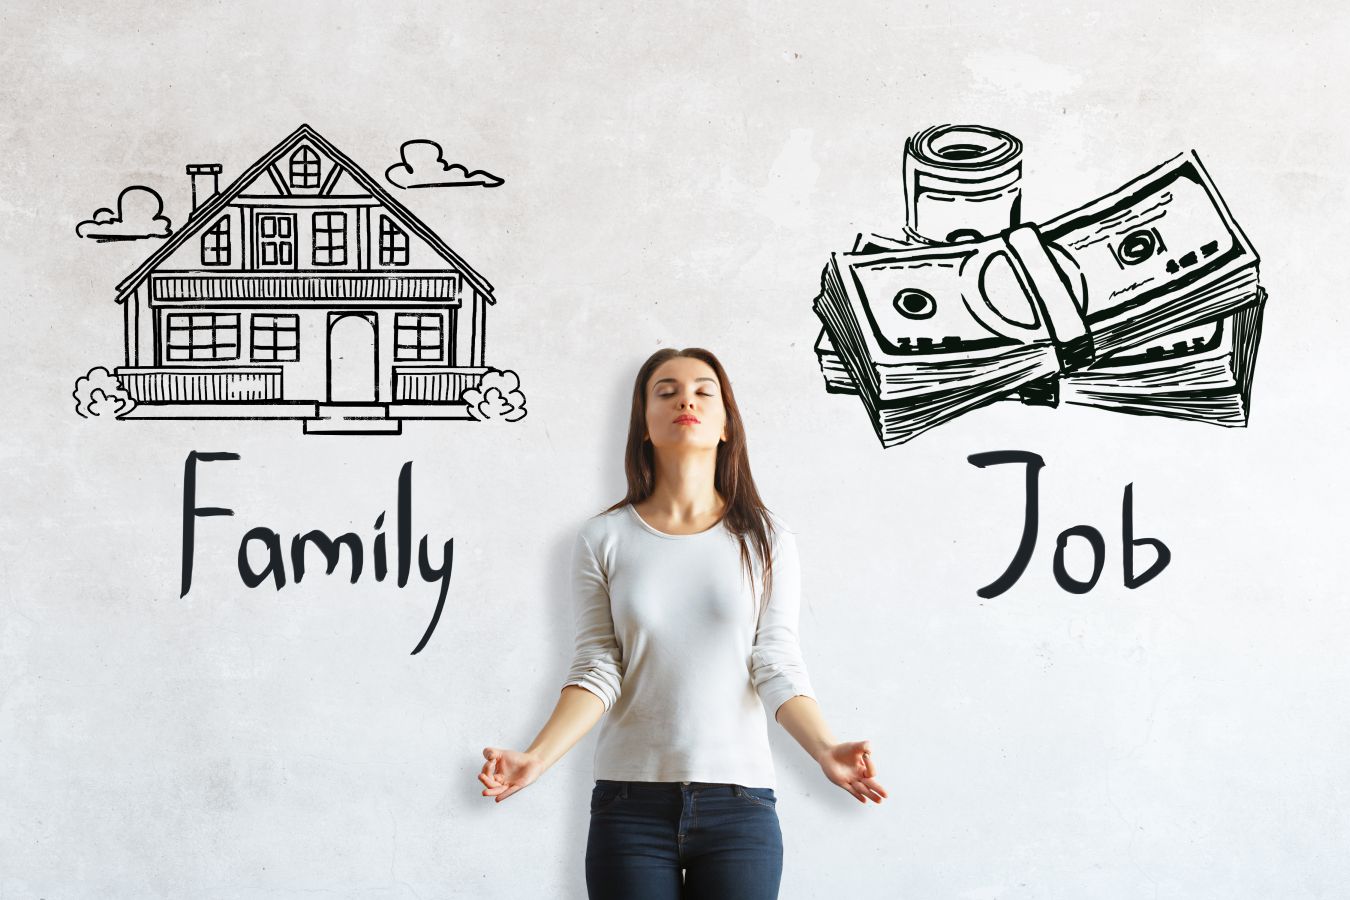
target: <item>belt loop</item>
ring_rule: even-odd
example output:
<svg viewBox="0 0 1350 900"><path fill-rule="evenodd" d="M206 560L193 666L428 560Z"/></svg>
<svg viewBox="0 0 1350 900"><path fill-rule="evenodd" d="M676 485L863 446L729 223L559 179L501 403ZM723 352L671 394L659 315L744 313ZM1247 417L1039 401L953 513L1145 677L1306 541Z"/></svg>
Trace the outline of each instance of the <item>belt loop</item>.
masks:
<svg viewBox="0 0 1350 900"><path fill-rule="evenodd" d="M630 782L624 780L621 784L619 795L621 799L628 799L629 786Z"/></svg>

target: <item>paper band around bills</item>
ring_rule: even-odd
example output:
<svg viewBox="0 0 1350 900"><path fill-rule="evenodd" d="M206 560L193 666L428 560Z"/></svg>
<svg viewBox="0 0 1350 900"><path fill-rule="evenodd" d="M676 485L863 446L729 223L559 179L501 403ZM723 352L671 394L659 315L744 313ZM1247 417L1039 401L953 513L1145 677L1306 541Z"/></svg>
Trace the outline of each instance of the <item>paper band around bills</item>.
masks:
<svg viewBox="0 0 1350 900"><path fill-rule="evenodd" d="M992 236L1020 224L1022 142L1012 134L992 127L976 125L936 125L919 132L907 139L904 160L907 236L914 240L933 243L949 243Z"/></svg>

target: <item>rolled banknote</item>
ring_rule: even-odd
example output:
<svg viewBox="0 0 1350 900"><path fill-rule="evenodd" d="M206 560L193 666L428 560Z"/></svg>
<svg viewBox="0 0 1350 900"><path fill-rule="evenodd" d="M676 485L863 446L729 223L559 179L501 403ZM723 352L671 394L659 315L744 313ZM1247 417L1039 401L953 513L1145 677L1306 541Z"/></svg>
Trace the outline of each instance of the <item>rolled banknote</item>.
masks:
<svg viewBox="0 0 1350 900"><path fill-rule="evenodd" d="M907 139L903 163L906 201L906 233L912 241L950 243L995 235L1020 221L1022 144L1013 134L988 126L943 124L924 129Z"/></svg>

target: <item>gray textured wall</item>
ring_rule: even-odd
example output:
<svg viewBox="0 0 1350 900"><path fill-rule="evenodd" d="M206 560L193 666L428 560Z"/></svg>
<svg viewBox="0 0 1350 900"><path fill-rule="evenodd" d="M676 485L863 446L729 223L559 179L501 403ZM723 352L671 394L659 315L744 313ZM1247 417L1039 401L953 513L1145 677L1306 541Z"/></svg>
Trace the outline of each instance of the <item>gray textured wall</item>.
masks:
<svg viewBox="0 0 1350 900"><path fill-rule="evenodd" d="M658 346L707 345L725 360L745 411L760 490L797 532L804 573L803 648L827 718L841 739L871 739L888 803L864 808L828 783L787 735L773 726L787 855L784 897L1131 898L1333 898L1350 884L1350 743L1343 523L1345 472L1346 13L1334 5L870 4L829 12L799 4L613 5L582 11L537 4L6 4L4 8L0 207L4 280L3 587L0 610L0 898L580 897L593 735L529 789L499 805L478 795L482 746L525 746L549 714L570 657L566 554L579 521L620 495L627 391L637 364ZM1250 428L1238 431L1080 409L998 404L883 452L854 398L825 395L811 347L819 326L809 306L827 252L902 221L900 151L908 133L944 120L1003 126L1027 144L1026 217L1038 220L1110 189L1181 150L1195 148L1259 252L1269 296ZM112 287L150 251L147 242L97 244L75 238L74 225L131 183L159 189L176 225L189 211L186 163L221 162L226 181L304 121L375 173L394 162L401 140L434 137L458 160L505 177L501 189L405 192L404 200L496 285L487 361L519 372L531 411L515 425L411 423L398 438L305 437L296 422L87 422L73 412L72 381L91 366L119 364L123 333ZM316 577L278 591L243 587L233 557L246 528L363 530L393 504L399 466L414 460L414 533L457 542L447 613L425 651L409 656L435 604L433 587ZM1021 521L1016 477L970 467L967 454L1009 447L1045 455L1042 545L1021 584L992 602L974 595L1006 565ZM1055 531L1083 521L1104 529L1110 553L1101 585L1081 598L1054 585L1047 550ZM202 469L202 502L234 507L236 517L200 520L193 591L178 598L183 459L191 449L242 454ZM1120 587L1119 492L1132 481L1139 532L1168 541L1173 564L1141 590Z"/></svg>

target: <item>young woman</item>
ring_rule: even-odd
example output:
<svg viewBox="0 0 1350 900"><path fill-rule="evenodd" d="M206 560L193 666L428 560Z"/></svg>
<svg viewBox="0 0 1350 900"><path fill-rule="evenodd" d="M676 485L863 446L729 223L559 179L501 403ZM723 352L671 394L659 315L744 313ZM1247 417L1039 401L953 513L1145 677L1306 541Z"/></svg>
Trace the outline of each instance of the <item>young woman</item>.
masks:
<svg viewBox="0 0 1350 900"><path fill-rule="evenodd" d="M591 899L776 898L782 870L782 846L765 712L769 711L818 763L826 777L865 804L888 796L876 779L867 741L837 742L822 719L798 645L799 572L794 537L762 504L751 476L743 425L725 371L713 353L694 348L657 351L642 367L635 380L626 457L628 496L584 524L576 540L573 573L577 642L573 663L553 714L526 751L485 747L481 794L501 801L532 783L608 713L598 738L586 860L587 885Z"/></svg>

